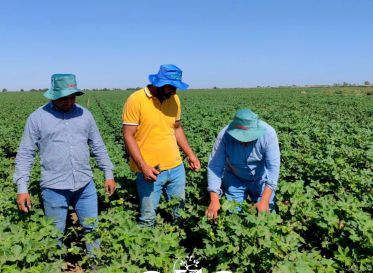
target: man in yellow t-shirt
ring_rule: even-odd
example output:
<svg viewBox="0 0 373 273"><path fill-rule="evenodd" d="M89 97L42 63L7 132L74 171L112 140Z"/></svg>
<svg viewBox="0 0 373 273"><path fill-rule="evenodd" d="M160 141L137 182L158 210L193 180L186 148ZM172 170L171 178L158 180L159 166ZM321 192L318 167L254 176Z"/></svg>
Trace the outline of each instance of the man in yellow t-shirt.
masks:
<svg viewBox="0 0 373 273"><path fill-rule="evenodd" d="M196 171L200 169L200 163L190 147L181 124L181 110L179 98L176 94L176 89L184 90L188 88L187 84L182 81L182 71L174 65L161 65L158 74L149 75L150 85L131 94L124 105L122 118L123 122L123 137L131 158L130 164L131 170L137 172L137 189L140 201L140 225L153 226L155 222L156 212L162 191L165 190L168 198L176 197L181 199L180 205L174 208L174 217L177 217L177 209L182 206L185 198L185 171L179 151L179 146L187 157L190 168Z"/></svg>

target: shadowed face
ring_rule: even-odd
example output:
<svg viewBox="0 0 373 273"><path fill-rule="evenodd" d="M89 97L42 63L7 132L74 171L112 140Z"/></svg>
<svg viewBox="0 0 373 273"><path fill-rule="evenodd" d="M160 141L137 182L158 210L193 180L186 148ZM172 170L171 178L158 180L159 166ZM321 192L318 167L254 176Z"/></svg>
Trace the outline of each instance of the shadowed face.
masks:
<svg viewBox="0 0 373 273"><path fill-rule="evenodd" d="M165 85L161 87L158 87L157 90L157 97L163 100L170 98L171 96L176 94L176 87L175 87L171 85Z"/></svg>
<svg viewBox="0 0 373 273"><path fill-rule="evenodd" d="M251 143L249 142L245 142L239 141L239 142L242 146L246 147Z"/></svg>
<svg viewBox="0 0 373 273"><path fill-rule="evenodd" d="M57 109L64 112L68 112L72 109L75 104L76 98L76 94L71 94L71 95L57 99L58 100L53 100L53 103Z"/></svg>

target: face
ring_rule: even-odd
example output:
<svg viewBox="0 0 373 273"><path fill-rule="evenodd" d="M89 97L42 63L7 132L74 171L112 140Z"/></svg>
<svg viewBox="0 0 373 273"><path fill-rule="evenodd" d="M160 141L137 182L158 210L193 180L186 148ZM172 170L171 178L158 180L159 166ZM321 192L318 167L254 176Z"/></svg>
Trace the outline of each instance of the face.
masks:
<svg viewBox="0 0 373 273"><path fill-rule="evenodd" d="M74 94L55 100L53 100L53 104L57 107L56 108L64 112L67 112L71 110L75 104L76 98L76 94Z"/></svg>
<svg viewBox="0 0 373 273"><path fill-rule="evenodd" d="M167 99L171 97L171 96L176 94L176 87L175 87L171 85L167 85L157 88L157 96L161 98L162 99Z"/></svg>

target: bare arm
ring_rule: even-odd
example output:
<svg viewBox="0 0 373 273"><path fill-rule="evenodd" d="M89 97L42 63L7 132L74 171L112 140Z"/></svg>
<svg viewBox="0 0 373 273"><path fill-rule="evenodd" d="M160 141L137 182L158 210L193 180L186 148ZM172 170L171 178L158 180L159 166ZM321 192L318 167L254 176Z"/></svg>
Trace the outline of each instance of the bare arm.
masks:
<svg viewBox="0 0 373 273"><path fill-rule="evenodd" d="M180 121L176 121L175 126L175 135L177 142L177 143L182 150L186 155L188 158L189 165L191 169L196 171L200 169L200 162L198 158L195 155L190 147L186 137Z"/></svg>
<svg viewBox="0 0 373 273"><path fill-rule="evenodd" d="M205 213L209 220L214 219L216 219L218 216L218 212L220 208L220 205L219 194L214 192L210 192L210 203Z"/></svg>
<svg viewBox="0 0 373 273"><path fill-rule="evenodd" d="M138 126L136 125L129 125L123 124L123 136L125 144L131 157L140 170L144 175L144 178L149 181L154 181L156 180L159 173L156 169L151 166L147 165L142 156L139 148L136 141L135 136L136 131Z"/></svg>
<svg viewBox="0 0 373 273"><path fill-rule="evenodd" d="M255 204L255 206L257 209L259 213L265 211L263 212L268 212L270 211L269 206L269 202L273 191L269 186L265 186L264 192L263 192L261 200Z"/></svg>

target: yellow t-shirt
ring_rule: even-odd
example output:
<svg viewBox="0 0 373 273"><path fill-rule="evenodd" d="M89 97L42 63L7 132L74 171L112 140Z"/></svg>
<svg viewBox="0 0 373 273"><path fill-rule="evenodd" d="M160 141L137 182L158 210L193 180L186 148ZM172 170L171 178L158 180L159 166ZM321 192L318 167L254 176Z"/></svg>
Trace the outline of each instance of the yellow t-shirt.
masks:
<svg viewBox="0 0 373 273"><path fill-rule="evenodd" d="M159 164L161 170L165 170L173 168L181 164L182 160L180 154L175 135L175 122L180 120L181 112L180 102L179 98L176 94L165 100L161 103L156 97L151 94L147 87L131 94L124 105L122 116L123 124L132 125L138 125L137 130L135 134L135 138L140 150L142 156L147 164L154 167ZM131 170L138 172L140 171L131 157L130 166Z"/></svg>

